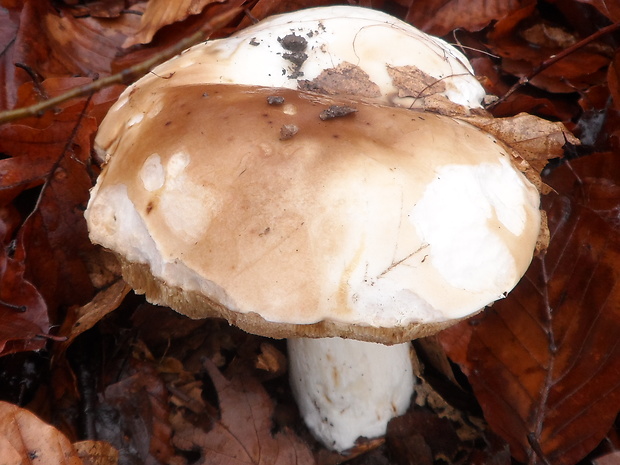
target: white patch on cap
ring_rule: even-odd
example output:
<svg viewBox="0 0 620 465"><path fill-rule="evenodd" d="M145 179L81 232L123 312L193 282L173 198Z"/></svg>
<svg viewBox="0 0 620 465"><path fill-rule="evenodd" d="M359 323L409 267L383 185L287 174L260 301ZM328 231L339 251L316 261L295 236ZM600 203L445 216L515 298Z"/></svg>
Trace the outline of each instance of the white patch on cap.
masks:
<svg viewBox="0 0 620 465"><path fill-rule="evenodd" d="M139 174L144 187L147 191L152 192L162 187L165 180L165 175L163 166L161 163L161 158L157 153L153 153L144 162Z"/></svg>
<svg viewBox="0 0 620 465"><path fill-rule="evenodd" d="M190 157L188 153L184 152L177 152L171 156L167 164L166 170L168 178L175 178L182 174L182 173L189 164L190 162Z"/></svg>
<svg viewBox="0 0 620 465"><path fill-rule="evenodd" d="M136 124L140 123L144 117L144 113L137 113L128 120L126 125L128 128L133 126Z"/></svg>
<svg viewBox="0 0 620 465"><path fill-rule="evenodd" d="M511 289L514 284L516 269L515 261L508 246L502 240L502 231L493 230L491 225L493 216L497 218L496 227L503 227L516 236L523 231L526 214L523 204L527 202L525 185L521 179L515 179L516 173L507 163L495 164L486 163L475 166L467 165L448 165L440 168L435 179L428 185L421 199L411 211L410 219L424 242L430 245L427 249L428 258L447 283L454 287L474 292Z"/></svg>
<svg viewBox="0 0 620 465"><path fill-rule="evenodd" d="M290 115L296 115L297 113L297 109L295 105L293 105L295 104L285 103L282 108L282 112L285 114Z"/></svg>
<svg viewBox="0 0 620 465"><path fill-rule="evenodd" d="M186 290L198 292L206 295L235 311L239 310L236 304L219 285L201 276L182 262L178 260L167 261L160 251L164 246L160 238L154 237L130 199L125 185L117 184L100 189L101 185L99 180L95 188L98 195L91 197L85 214L89 227L89 234L92 241L113 250L122 255L129 261L148 264L153 275L167 282L169 286L182 288Z"/></svg>
<svg viewBox="0 0 620 465"><path fill-rule="evenodd" d="M188 176L187 168L190 163L190 155L185 152L177 152L171 156L166 165L164 188L160 197L161 212L168 227L178 234L180 238L185 238L189 242L194 242L200 238L208 226L211 219L221 209L221 201L211 194L212 189L206 186L196 184L192 177Z"/></svg>
<svg viewBox="0 0 620 465"><path fill-rule="evenodd" d="M146 116L149 118L152 118L158 115L164 107L164 103L162 98L152 103L152 108L148 111Z"/></svg>
<svg viewBox="0 0 620 465"><path fill-rule="evenodd" d="M526 226L527 216L526 210L524 204L531 203L526 196L527 189L522 177L512 166L508 160L504 158L500 158L501 168L494 165L481 165L479 169L481 176L484 176L485 183L482 187L486 196L490 201L500 222L515 236L521 235L524 231ZM535 194L535 202L531 205L538 209L539 195L537 191ZM488 167L493 167L489 172L485 172Z"/></svg>
<svg viewBox="0 0 620 465"><path fill-rule="evenodd" d="M111 111L117 111L121 109L124 105L126 105L129 100L128 93L124 92L111 109Z"/></svg>

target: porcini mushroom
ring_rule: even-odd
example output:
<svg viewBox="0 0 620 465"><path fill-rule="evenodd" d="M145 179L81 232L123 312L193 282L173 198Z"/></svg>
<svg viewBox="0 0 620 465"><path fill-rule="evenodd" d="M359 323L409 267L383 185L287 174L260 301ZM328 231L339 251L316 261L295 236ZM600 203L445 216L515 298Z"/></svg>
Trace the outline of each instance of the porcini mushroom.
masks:
<svg viewBox="0 0 620 465"><path fill-rule="evenodd" d="M96 141L110 156L92 192L86 215L92 240L115 252L122 262L124 279L138 292L144 292L151 302L167 305L195 319L220 315L248 332L274 337L344 337L395 345L434 332L473 313L502 296L516 284L530 262L539 229L538 192L514 167L501 143L475 127L443 116L313 95L291 90L224 85L198 85L158 89L162 111L150 114L144 105L152 101L151 89L135 88L131 100L105 119ZM317 406L316 395L324 398L316 413L324 429L346 414L329 410L338 381L332 379L331 385L318 383L306 404ZM319 434L328 445L339 450L347 450L358 435L373 436L381 433L353 430L348 422L344 431L338 428ZM355 113L327 120L319 118L322 111L334 105L354 107ZM293 382L300 398L306 382L296 383L296 363L304 370L313 363L309 354L291 354L308 360L293 363ZM287 124L298 128L296 135L282 140L279 130ZM401 413L404 407L386 395L391 414ZM283 105L269 105L268 97L282 97ZM368 409L363 398L350 401ZM135 121L135 114L148 114L140 122ZM385 379L374 379L381 388Z"/></svg>
<svg viewBox="0 0 620 465"><path fill-rule="evenodd" d="M95 144L107 162L93 191L86 214L92 240L115 252L121 260L125 279L151 302L167 305L193 318L219 316L251 333L289 339L291 383L303 417L314 434L328 447L343 451L353 446L357 438L382 436L390 418L407 410L414 384L407 341L435 332L480 310L512 289L530 263L540 225L537 190L512 166L508 152L497 139L465 123L435 114L392 107L477 107L484 94L464 57L448 45L382 13L350 6L309 9L268 19L229 38L201 44L162 65L125 91L101 125Z"/></svg>

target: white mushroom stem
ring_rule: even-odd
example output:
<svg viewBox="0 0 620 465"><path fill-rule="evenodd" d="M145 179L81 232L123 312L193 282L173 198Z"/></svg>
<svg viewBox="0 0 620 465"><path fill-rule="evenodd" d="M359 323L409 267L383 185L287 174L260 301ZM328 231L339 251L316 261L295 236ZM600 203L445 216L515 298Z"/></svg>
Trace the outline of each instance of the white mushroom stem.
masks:
<svg viewBox="0 0 620 465"><path fill-rule="evenodd" d="M319 339L300 338L288 340L291 387L305 422L316 438L329 447L340 452L352 448L359 437L373 438L385 435L389 420L404 413L409 406L415 383L412 367L409 343L388 346L380 344L340 338L325 338Z"/></svg>

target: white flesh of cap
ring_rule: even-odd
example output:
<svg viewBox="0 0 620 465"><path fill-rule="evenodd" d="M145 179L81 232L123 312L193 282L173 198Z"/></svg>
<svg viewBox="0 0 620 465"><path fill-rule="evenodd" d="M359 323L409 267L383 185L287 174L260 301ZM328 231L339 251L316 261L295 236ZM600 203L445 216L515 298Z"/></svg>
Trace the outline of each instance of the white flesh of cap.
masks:
<svg viewBox="0 0 620 465"><path fill-rule="evenodd" d="M229 37L198 44L158 67L138 83L142 86L150 80L172 77L177 85L205 83L241 84L298 89L302 81L312 81L328 70L338 70L344 64L353 66L358 73L346 76L345 83L325 85L330 95L350 94L368 98L385 104L407 107L422 106L423 96L442 95L454 103L469 108L479 108L486 93L476 78L466 57L443 40L426 34L408 24L382 12L366 8L347 6L333 6L307 9L268 18ZM286 48L286 38L292 35L304 40L306 45L301 52L308 56L299 64L295 64L294 52ZM424 75L430 79L423 87L417 88ZM403 72L396 83L394 73ZM365 74L368 79L362 79L359 74ZM414 68L423 74L417 74ZM125 101L122 97L119 104Z"/></svg>

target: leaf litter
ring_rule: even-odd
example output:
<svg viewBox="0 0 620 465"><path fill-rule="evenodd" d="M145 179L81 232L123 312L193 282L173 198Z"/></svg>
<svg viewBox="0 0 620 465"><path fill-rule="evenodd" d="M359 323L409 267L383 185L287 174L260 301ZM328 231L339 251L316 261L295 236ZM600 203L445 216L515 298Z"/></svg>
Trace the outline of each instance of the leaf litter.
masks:
<svg viewBox="0 0 620 465"><path fill-rule="evenodd" d="M538 155L542 146L546 155L525 160L538 172L571 137L550 123L543 135L524 136L516 127L518 113L525 112L563 123L589 146L570 149L571 160L542 179L554 190L544 197L552 237L548 251L536 258L526 278L510 296L476 318L439 336L450 358L461 366L473 388L473 396L458 374L447 374L450 364L428 361L424 378L448 400L470 412L462 417L479 425L467 447L438 446L408 422L422 417L431 430L448 437L458 425L452 419L448 424L419 410L438 408L420 404L392 426L385 442L349 463L387 463L387 456L408 464L415 456L452 463L510 463L510 455L522 463L577 463L601 443L618 444L612 431L618 410L617 321L618 204L618 163L610 151L619 150L617 46L605 35L530 79L523 79L564 48L579 42L620 17L618 2L579 1L553 2L544 9L531 2L428 2L425 6L398 0L402 17L430 32L442 35L461 27L448 40L464 45L487 89L502 98L520 79L518 88L491 109L494 116L506 116L505 127L487 129L518 148ZM316 451L294 412L287 421L276 420L284 407L265 383L286 390L285 353L263 339L243 335L225 325L194 322L135 301L105 268L101 254L90 247L80 213L98 168L90 161L91 139L97 125L123 86L63 104L55 111L0 127L0 220L3 248L0 254L0 302L12 304L0 306L0 353L4 355L26 350L52 349L53 390L43 380L32 410L57 414L59 430L37 422L36 430L51 429L79 446L75 415L86 372L64 360L86 337L108 349L98 379L98 434L111 442L83 445L100 454L105 463L195 463L199 460L218 463L337 463L345 459ZM166 2L69 2L51 7L45 2L4 1L0 9L1 79L0 109L32 103L142 60L208 22L209 18L233 3L184 2L179 10L164 12ZM256 18L297 8L296 2L263 0L250 5L238 0ZM248 16L230 24L222 35L252 21ZM592 462L604 465L615 453L610 449ZM382 8L385 3L366 0L360 4ZM53 405L44 400L46 388L53 392ZM68 339L51 344L46 339L60 335ZM96 354L86 353L96 372ZM475 414L481 407L488 427ZM140 16L150 7L158 15ZM140 27L147 35L137 40ZM210 379L215 393L208 396Z"/></svg>

